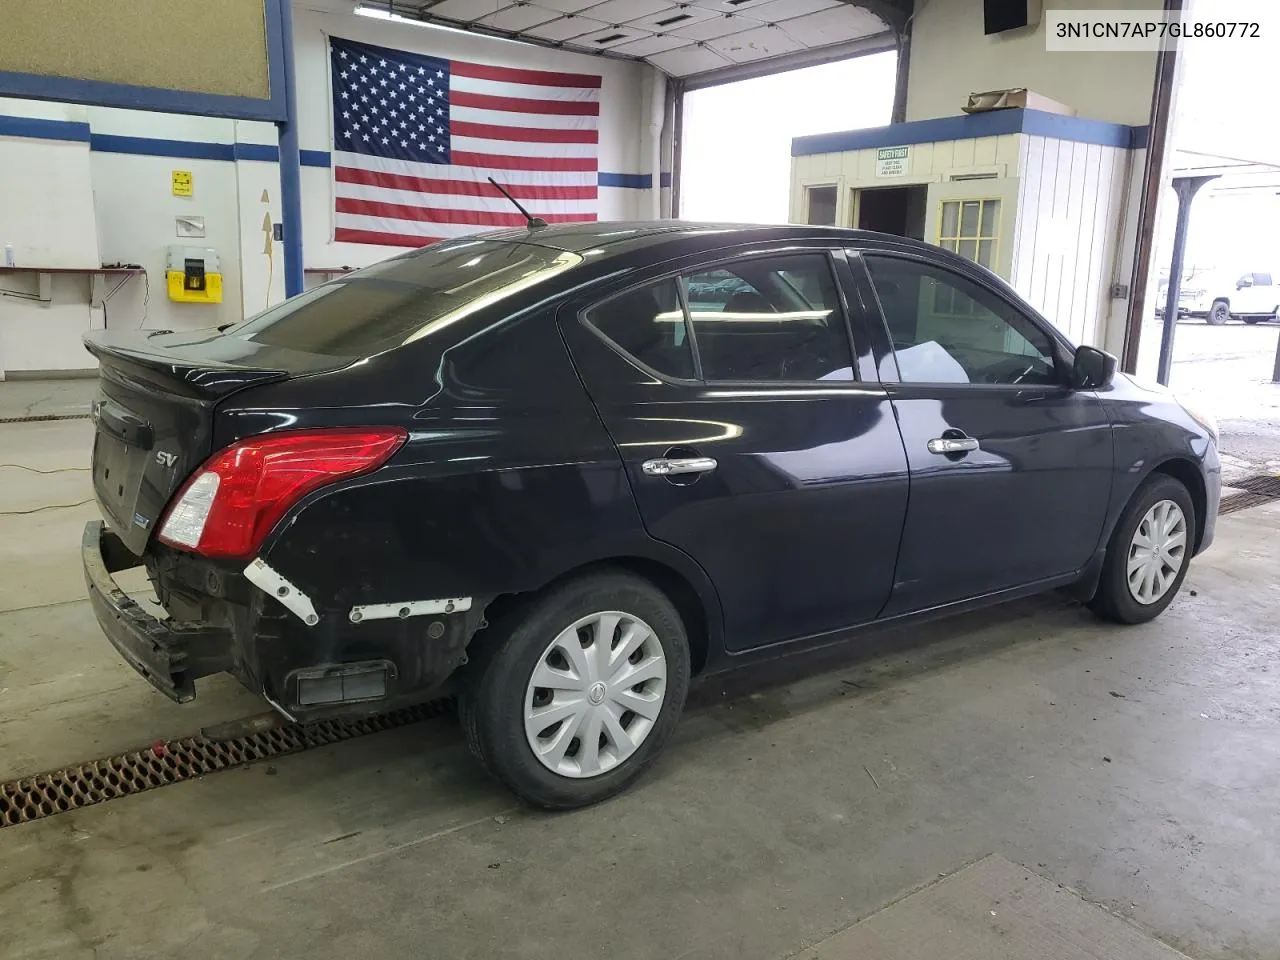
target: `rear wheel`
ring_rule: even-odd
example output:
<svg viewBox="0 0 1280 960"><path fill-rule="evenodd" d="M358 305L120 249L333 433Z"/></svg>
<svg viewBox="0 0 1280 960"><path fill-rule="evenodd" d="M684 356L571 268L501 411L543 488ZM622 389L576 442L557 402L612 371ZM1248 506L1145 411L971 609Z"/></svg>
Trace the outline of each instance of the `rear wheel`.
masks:
<svg viewBox="0 0 1280 960"><path fill-rule="evenodd" d="M1229 303L1224 300L1214 301L1206 317L1206 322L1212 325L1220 325L1226 323L1230 317L1230 312Z"/></svg>
<svg viewBox="0 0 1280 960"><path fill-rule="evenodd" d="M1138 489L1119 520L1109 545L1100 582L1090 606L1100 617L1122 623L1134 624L1153 620L1173 601L1186 575L1194 544L1195 514L1191 496L1183 484L1166 474L1154 474Z"/></svg>
<svg viewBox="0 0 1280 960"><path fill-rule="evenodd" d="M690 676L689 646L681 617L666 596L649 582L619 570L590 574L565 584L519 608L486 631L467 669L460 711L470 750L488 771L530 804L550 809L569 809L597 802L624 790L654 762L682 712Z"/></svg>

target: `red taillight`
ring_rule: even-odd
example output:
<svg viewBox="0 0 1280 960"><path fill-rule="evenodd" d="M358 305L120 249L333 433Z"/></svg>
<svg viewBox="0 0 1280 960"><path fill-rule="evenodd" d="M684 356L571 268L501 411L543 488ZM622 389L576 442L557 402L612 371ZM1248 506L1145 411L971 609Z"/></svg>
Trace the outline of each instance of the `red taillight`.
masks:
<svg viewBox="0 0 1280 960"><path fill-rule="evenodd" d="M287 510L310 492L336 481L366 473L382 465L406 441L407 431L397 428L345 428L285 431L248 438L217 452L190 478L170 504L157 537L165 543L212 557L251 557Z"/></svg>

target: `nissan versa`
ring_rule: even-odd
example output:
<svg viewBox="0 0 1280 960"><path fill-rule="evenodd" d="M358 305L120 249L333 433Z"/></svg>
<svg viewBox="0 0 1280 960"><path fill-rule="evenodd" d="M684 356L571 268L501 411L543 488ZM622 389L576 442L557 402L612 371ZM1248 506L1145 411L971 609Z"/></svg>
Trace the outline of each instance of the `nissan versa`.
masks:
<svg viewBox="0 0 1280 960"><path fill-rule="evenodd" d="M86 344L101 363L92 479L106 522L87 525L82 560L97 620L122 656L169 698L191 700L197 678L229 671L289 719L353 717L456 692L469 747L489 771L530 803L557 809L584 805L623 790L654 761L681 714L691 677L858 636L858 631L1066 586L1109 620L1132 624L1154 618L1175 598L1193 556L1212 542L1221 481L1214 423L1161 389L1138 385L1099 349L1074 346L994 275L958 256L916 242L853 230L656 223L536 226L439 243L326 283L225 330L88 334ZM144 564L169 618L154 619L114 584L111 573Z"/></svg>

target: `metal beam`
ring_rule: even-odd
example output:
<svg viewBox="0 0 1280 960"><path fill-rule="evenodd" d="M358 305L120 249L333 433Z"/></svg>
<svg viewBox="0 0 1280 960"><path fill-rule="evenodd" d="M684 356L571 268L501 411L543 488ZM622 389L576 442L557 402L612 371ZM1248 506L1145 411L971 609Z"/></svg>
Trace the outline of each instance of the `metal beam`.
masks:
<svg viewBox="0 0 1280 960"><path fill-rule="evenodd" d="M684 77L685 91L697 90L852 58L895 50L897 46L896 35L890 31L838 44L791 53L755 62L727 66Z"/></svg>
<svg viewBox="0 0 1280 960"><path fill-rule="evenodd" d="M302 242L302 209L300 175L300 154L297 126L297 104L291 2L285 0L280 6L280 18L283 37L283 70L285 82L285 119L277 124L279 147L279 173L281 185L281 201L284 260L285 297L291 297L304 292L304 266Z"/></svg>
<svg viewBox="0 0 1280 960"><path fill-rule="evenodd" d="M849 5L866 9L886 23L890 30L879 34L819 48L814 48L753 63L733 64L685 77L686 89L696 89L783 72L804 67L895 49L899 33L905 28L913 7L913 0L841 0ZM429 0L420 6L405 0L366 0L369 6L385 7L386 13L427 24L492 38L508 40L573 53L629 62L649 63L646 58L622 54L607 50L590 50L576 46L570 41L553 41L525 34L520 31L502 29L432 13L431 9L443 0ZM589 15L588 7L578 11L574 15Z"/></svg>
<svg viewBox="0 0 1280 960"><path fill-rule="evenodd" d="M1148 139L1138 217L1136 247L1131 276L1121 367L1125 372L1134 373L1137 367L1143 320L1146 308L1146 288L1149 277L1150 262L1154 253L1156 220L1160 189L1164 166L1177 63L1176 47L1172 45L1161 49L1157 55L1148 131ZM1182 0L1164 0L1165 20L1181 21Z"/></svg>
<svg viewBox="0 0 1280 960"><path fill-rule="evenodd" d="M1196 193L1206 184L1217 178L1213 176L1174 177L1172 184L1178 199L1178 208L1166 300L1161 344L1157 372L1157 382L1167 386L1170 378L1180 290L1191 205Z"/></svg>

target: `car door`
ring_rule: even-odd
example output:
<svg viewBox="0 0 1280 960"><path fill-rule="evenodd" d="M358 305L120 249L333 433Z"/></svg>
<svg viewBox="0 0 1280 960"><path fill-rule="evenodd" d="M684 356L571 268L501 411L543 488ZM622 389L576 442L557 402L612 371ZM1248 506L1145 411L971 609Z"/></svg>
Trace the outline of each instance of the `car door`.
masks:
<svg viewBox="0 0 1280 960"><path fill-rule="evenodd" d="M1269 314L1275 310L1277 303L1276 291L1272 284L1272 276L1268 273L1252 273L1244 275L1238 283L1238 289L1232 300L1232 312L1240 314Z"/></svg>
<svg viewBox="0 0 1280 960"><path fill-rule="evenodd" d="M689 265L685 270L652 277L604 300L575 304L561 312L561 326L584 382L623 460L649 535L683 550L706 570L722 601L727 649L737 651L824 634L874 618L888 598L908 494L906 461L887 393L874 379L874 365L856 365L837 268L847 270L841 255L822 249L794 249ZM872 383L859 380L859 370L871 372Z"/></svg>
<svg viewBox="0 0 1280 960"><path fill-rule="evenodd" d="M884 321L879 333L889 338L891 350L880 370L899 422L911 474L910 500L892 595L884 614L904 613L1061 577L1083 568L1097 551L1110 495L1113 455L1110 423L1095 393L1069 388L1064 348L1041 322L978 269L933 258L867 251L862 258Z"/></svg>

